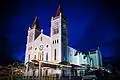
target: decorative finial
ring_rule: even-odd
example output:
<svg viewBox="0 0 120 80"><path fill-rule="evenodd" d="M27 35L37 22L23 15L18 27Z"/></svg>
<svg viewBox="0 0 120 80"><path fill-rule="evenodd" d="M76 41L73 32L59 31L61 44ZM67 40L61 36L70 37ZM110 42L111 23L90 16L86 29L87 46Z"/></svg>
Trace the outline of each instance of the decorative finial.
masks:
<svg viewBox="0 0 120 80"><path fill-rule="evenodd" d="M30 26L28 30L31 30Z"/></svg>
<svg viewBox="0 0 120 80"><path fill-rule="evenodd" d="M60 13L60 17L62 15L61 11Z"/></svg>
<svg viewBox="0 0 120 80"><path fill-rule="evenodd" d="M41 29L41 33L43 33L43 29Z"/></svg>
<svg viewBox="0 0 120 80"><path fill-rule="evenodd" d="M52 21L53 19L53 15L51 19Z"/></svg>
<svg viewBox="0 0 120 80"><path fill-rule="evenodd" d="M97 49L99 50L100 49L98 45Z"/></svg>

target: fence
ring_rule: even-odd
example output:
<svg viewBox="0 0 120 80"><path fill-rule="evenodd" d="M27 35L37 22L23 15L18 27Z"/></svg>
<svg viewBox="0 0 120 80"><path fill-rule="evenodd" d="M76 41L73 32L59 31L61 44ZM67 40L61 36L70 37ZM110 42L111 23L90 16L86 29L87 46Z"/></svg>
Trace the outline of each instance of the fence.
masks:
<svg viewBox="0 0 120 80"><path fill-rule="evenodd" d="M40 79L36 76L36 77L31 76L29 77L24 77L20 76L22 77L14 77L13 80L76 80L81 80L81 77L77 76L72 76L71 79L69 77L69 76L60 77L60 79L56 77L47 76L41 77L40 78ZM0 77L0 80L11 80L10 77L6 77L4 78L1 79Z"/></svg>
<svg viewBox="0 0 120 80"><path fill-rule="evenodd" d="M45 77L40 77L40 79L41 80L60 80L56 77L55 77L43 76ZM29 76L31 77L23 77L23 79L21 80L39 80L39 78L37 77Z"/></svg>

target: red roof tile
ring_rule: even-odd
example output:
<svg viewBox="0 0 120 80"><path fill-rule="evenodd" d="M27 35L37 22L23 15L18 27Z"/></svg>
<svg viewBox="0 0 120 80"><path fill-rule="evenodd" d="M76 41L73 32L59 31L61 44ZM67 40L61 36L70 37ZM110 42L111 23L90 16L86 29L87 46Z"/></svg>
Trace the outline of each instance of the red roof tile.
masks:
<svg viewBox="0 0 120 80"><path fill-rule="evenodd" d="M62 11L60 5L59 5L56 15L57 16L61 15L59 14L62 13Z"/></svg>
<svg viewBox="0 0 120 80"><path fill-rule="evenodd" d="M32 28L37 29L39 29L39 26L38 17L36 16L34 21L32 25ZM36 25L36 26L35 27L35 25Z"/></svg>

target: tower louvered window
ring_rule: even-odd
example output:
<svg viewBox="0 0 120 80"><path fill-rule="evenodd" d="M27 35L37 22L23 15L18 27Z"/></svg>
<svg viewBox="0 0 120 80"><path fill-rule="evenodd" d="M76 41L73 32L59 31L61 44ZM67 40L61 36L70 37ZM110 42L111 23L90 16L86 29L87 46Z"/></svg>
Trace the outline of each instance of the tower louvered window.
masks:
<svg viewBox="0 0 120 80"><path fill-rule="evenodd" d="M41 40L42 42L42 38L41 36Z"/></svg>
<svg viewBox="0 0 120 80"><path fill-rule="evenodd" d="M46 53L46 61L48 61L48 53Z"/></svg>
<svg viewBox="0 0 120 80"><path fill-rule="evenodd" d="M59 42L58 38L57 40L57 44Z"/></svg>
<svg viewBox="0 0 120 80"><path fill-rule="evenodd" d="M54 59L55 61L56 59L56 50L55 48Z"/></svg>

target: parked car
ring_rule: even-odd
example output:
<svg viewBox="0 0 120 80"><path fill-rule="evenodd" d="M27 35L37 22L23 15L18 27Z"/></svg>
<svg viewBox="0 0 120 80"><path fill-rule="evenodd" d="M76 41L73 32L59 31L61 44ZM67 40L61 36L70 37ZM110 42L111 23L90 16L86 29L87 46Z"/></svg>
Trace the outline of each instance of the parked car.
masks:
<svg viewBox="0 0 120 80"><path fill-rule="evenodd" d="M109 73L104 70L94 70L96 71L91 71L89 72L84 75L83 74L82 80L104 80L102 79L106 80L107 76L108 78Z"/></svg>

